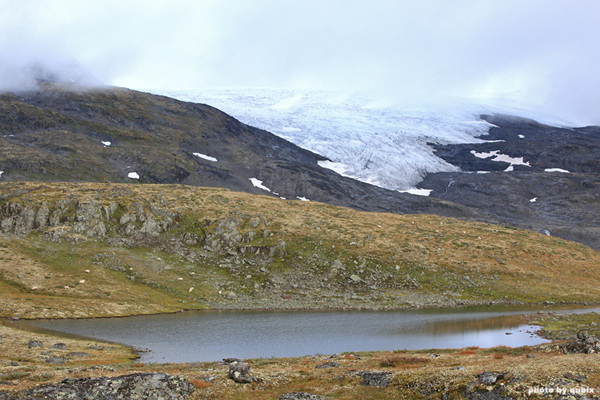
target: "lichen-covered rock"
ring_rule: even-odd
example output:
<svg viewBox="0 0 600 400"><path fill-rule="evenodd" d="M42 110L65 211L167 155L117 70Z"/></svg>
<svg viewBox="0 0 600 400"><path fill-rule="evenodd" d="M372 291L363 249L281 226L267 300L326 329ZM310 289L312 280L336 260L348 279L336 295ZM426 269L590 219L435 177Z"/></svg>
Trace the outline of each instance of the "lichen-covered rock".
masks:
<svg viewBox="0 0 600 400"><path fill-rule="evenodd" d="M76 214L76 220L82 222L100 219L102 217L101 206L97 202L93 201L85 201L81 202L77 205Z"/></svg>
<svg viewBox="0 0 600 400"><path fill-rule="evenodd" d="M562 345L562 349L564 353L586 353L584 354L600 353L600 341L597 337L591 336L586 332L578 332L576 339Z"/></svg>
<svg viewBox="0 0 600 400"><path fill-rule="evenodd" d="M147 234L151 236L158 236L162 231L163 230L159 223L150 216L147 217L147 218L140 229L140 232Z"/></svg>
<svg viewBox="0 0 600 400"><path fill-rule="evenodd" d="M1 229L3 233L12 233L14 224L14 217L10 217L3 219L0 223L0 229Z"/></svg>
<svg viewBox="0 0 600 400"><path fill-rule="evenodd" d="M364 386L386 387L390 384L392 377L392 373L386 372L368 371L370 372L362 372L362 380L360 384Z"/></svg>
<svg viewBox="0 0 600 400"><path fill-rule="evenodd" d="M109 204L111 205L105 206L103 206L103 210L105 215L105 219L109 221L118 209L118 205L114 202L113 202Z"/></svg>
<svg viewBox="0 0 600 400"><path fill-rule="evenodd" d="M226 299L231 300L237 300L237 296L235 292L231 291L229 291L226 296Z"/></svg>
<svg viewBox="0 0 600 400"><path fill-rule="evenodd" d="M229 378L238 383L251 383L255 380L250 376L250 371L251 367L243 362L234 362L229 365Z"/></svg>
<svg viewBox="0 0 600 400"><path fill-rule="evenodd" d="M83 358L86 357L90 357L90 354L86 352L69 352L68 354L67 352L67 357L79 357Z"/></svg>
<svg viewBox="0 0 600 400"><path fill-rule="evenodd" d="M22 234L24 235L29 234L33 230L36 216L37 214L34 209L26 206L16 218L14 223L13 230L15 234Z"/></svg>
<svg viewBox="0 0 600 400"><path fill-rule="evenodd" d="M0 393L0 399L12 400L21 399L27 400L31 399L68 400L94 400L98 399L109 400L151 399L174 400L186 399L194 390L194 385L182 378L161 373L138 373L134 374L108 378L104 377L96 378L66 379L57 384L42 385L17 394Z"/></svg>
<svg viewBox="0 0 600 400"><path fill-rule="evenodd" d="M126 213L122 215L119 221L119 222L121 225L125 225L131 222L135 222L137 218L135 214L130 213Z"/></svg>
<svg viewBox="0 0 600 400"><path fill-rule="evenodd" d="M37 210L36 216L34 222L34 226L37 228L44 228L47 226L49 218L50 212L50 211L45 201L44 203L43 201L42 205L38 211Z"/></svg>
<svg viewBox="0 0 600 400"><path fill-rule="evenodd" d="M315 368L332 368L339 367L339 363L335 362L336 361L332 361L330 362L329 362L317 365Z"/></svg>
<svg viewBox="0 0 600 400"><path fill-rule="evenodd" d="M314 394L307 393L303 392L289 392L291 393L286 393L280 396L278 400L319 400L323 399L321 397Z"/></svg>
<svg viewBox="0 0 600 400"><path fill-rule="evenodd" d="M478 375L478 377L479 381L485 385L491 385L495 384L498 378L498 375L494 373L488 372L484 372Z"/></svg>

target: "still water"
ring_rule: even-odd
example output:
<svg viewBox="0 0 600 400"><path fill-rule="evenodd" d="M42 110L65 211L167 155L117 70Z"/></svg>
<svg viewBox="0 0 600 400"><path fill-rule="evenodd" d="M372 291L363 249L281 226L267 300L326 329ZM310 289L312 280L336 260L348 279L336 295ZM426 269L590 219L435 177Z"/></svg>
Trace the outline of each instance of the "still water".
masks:
<svg viewBox="0 0 600 400"><path fill-rule="evenodd" d="M73 320L38 320L25 322L29 326L116 342L151 351L142 354L141 362L184 362L215 361L228 357L247 358L270 357L288 357L305 355L378 350L456 348L472 346L489 347L504 345L513 347L543 343L543 339L531 334L536 328L524 324L518 316L535 310L486 308L385 311L293 311L277 312L255 311L201 311L134 317Z"/></svg>

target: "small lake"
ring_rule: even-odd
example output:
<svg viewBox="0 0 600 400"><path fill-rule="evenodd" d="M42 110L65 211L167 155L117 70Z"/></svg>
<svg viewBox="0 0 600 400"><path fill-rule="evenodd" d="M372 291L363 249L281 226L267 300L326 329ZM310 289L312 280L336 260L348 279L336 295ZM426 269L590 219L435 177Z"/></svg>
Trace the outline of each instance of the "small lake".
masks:
<svg viewBox="0 0 600 400"><path fill-rule="evenodd" d="M519 315L538 312L530 309L479 307L467 309L429 309L389 311L193 311L170 314L117 318L21 321L27 326L119 343L151 351L142 354L141 362L171 362L176 363L220 360L227 357L248 358L289 357L307 355L381 350L480 347L535 345L546 341L532 334L536 327L523 324Z"/></svg>

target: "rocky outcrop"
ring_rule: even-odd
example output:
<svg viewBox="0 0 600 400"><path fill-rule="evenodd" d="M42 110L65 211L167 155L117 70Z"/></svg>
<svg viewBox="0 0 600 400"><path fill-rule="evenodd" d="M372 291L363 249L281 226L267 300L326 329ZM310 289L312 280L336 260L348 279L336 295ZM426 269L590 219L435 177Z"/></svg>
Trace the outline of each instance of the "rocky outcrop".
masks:
<svg viewBox="0 0 600 400"><path fill-rule="evenodd" d="M466 398L470 400L513 400L513 398L504 394L505 390L505 385L513 379L513 374L510 372L498 373L486 371L477 375L477 379L468 386L466 390Z"/></svg>
<svg viewBox="0 0 600 400"><path fill-rule="evenodd" d="M52 400L93 400L97 399L112 400L149 399L180 400L188 398L194 390L193 385L182 378L161 373L139 373L135 374L113 377L70 379L65 379L59 383L55 384L42 385L18 394L8 393L0 393L0 400L15 400L20 399L25 400L42 398Z"/></svg>
<svg viewBox="0 0 600 400"><path fill-rule="evenodd" d="M151 237L155 237L175 226L180 214L151 203L143 204L134 202L130 205L120 204L113 202L105 204L92 200L76 200L63 199L52 202L18 201L7 201L0 210L0 230L4 233L20 235L27 235L34 231L41 232L44 239L51 241L71 241L75 242L89 238L100 239L117 235L132 236L139 235Z"/></svg>
<svg viewBox="0 0 600 400"><path fill-rule="evenodd" d="M589 335L587 332L579 332L574 340L566 343L561 346L562 351L566 354L569 353L583 353L585 354L600 353L600 339L594 336Z"/></svg>
<svg viewBox="0 0 600 400"><path fill-rule="evenodd" d="M330 361L332 362L328 362L317 365L315 368L319 369L320 368L334 368L339 367L339 363L338 363L334 361Z"/></svg>
<svg viewBox="0 0 600 400"><path fill-rule="evenodd" d="M250 375L250 371L251 367L243 361L237 361L230 363L229 368L229 375L228 373L229 378L238 383L253 383L256 379Z"/></svg>
<svg viewBox="0 0 600 400"><path fill-rule="evenodd" d="M368 371L361 374L362 378L360 384L364 386L387 387L391 382L393 374L389 372Z"/></svg>

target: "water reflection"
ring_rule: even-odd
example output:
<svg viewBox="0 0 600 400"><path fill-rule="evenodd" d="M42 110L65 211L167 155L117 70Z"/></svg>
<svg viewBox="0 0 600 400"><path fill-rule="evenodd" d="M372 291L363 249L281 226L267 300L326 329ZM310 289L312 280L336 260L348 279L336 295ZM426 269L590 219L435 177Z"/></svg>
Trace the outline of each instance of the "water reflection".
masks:
<svg viewBox="0 0 600 400"><path fill-rule="evenodd" d="M427 327L429 333L433 335L441 335L454 332L477 332L491 330L501 330L505 331L525 325L526 321L525 317L521 315L502 315L504 316L499 316L482 319L464 319L452 321L447 321L441 324L436 322L429 323Z"/></svg>

